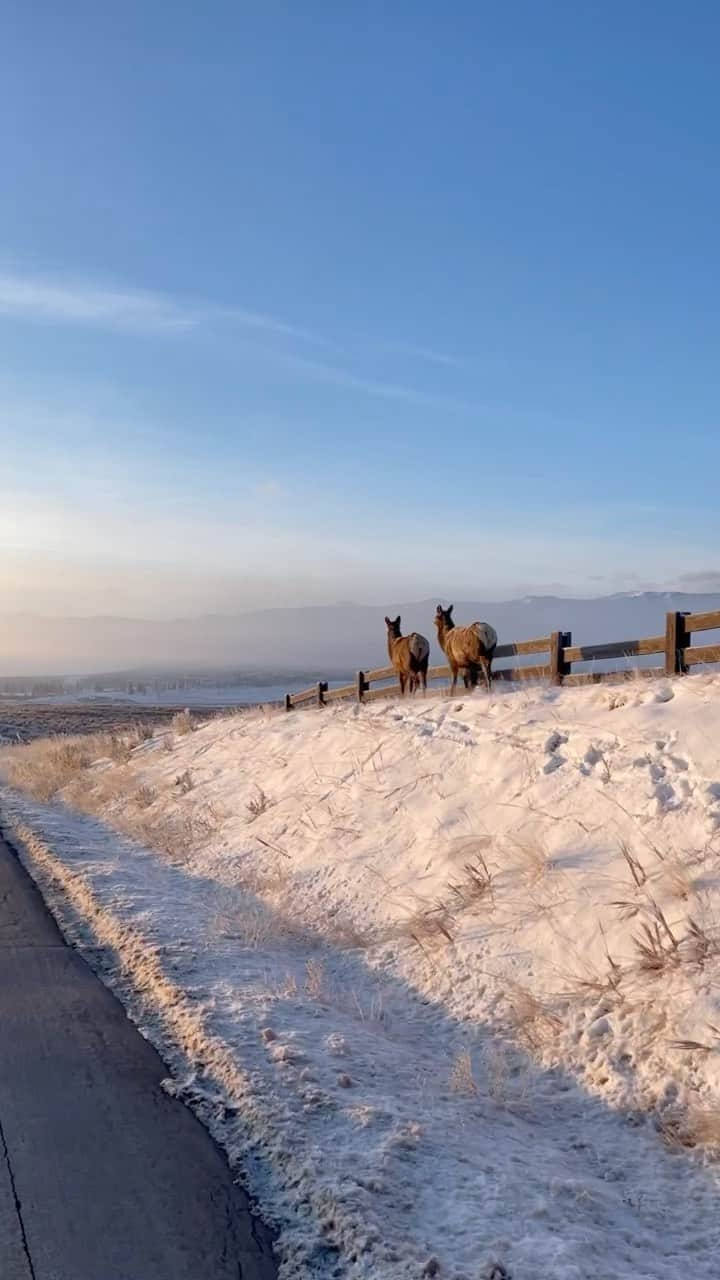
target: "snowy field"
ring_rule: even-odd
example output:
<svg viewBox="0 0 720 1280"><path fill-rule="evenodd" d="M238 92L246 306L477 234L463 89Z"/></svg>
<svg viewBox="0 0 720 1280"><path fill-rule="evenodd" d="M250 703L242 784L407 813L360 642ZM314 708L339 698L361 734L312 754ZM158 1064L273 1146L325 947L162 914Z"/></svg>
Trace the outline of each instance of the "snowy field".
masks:
<svg viewBox="0 0 720 1280"><path fill-rule="evenodd" d="M24 699L27 704L39 703L48 706L55 706L102 705L181 709L189 706L198 708L254 706L272 702L282 702L287 691L285 685L248 685L227 686L201 685L192 686L182 689L147 689L143 692L128 692L124 689L94 691L86 690L38 696ZM289 681L290 688L297 682Z"/></svg>
<svg viewBox="0 0 720 1280"><path fill-rule="evenodd" d="M169 1063L168 1087L197 1109L244 1175L262 1213L277 1226L282 1280L396 1280L434 1276L454 1280L715 1280L720 1252L720 715L720 676L572 690L520 689L284 713L256 711L132 745L99 739L81 749L36 744L4 753L3 819L69 936L80 945Z"/></svg>

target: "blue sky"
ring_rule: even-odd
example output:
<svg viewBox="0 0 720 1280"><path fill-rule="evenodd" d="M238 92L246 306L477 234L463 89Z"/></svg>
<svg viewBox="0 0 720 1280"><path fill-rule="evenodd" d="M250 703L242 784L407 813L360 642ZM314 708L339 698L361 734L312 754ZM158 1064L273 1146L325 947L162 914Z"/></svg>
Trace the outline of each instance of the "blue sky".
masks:
<svg viewBox="0 0 720 1280"><path fill-rule="evenodd" d="M31 1L9 6L0 56L0 592L6 609L167 614L352 598L382 602L436 594L486 596L559 589L590 592L674 584L720 585L718 538L720 263L718 252L720 93L717 74L720 11L714 4L621 3L308 3L62 5Z"/></svg>

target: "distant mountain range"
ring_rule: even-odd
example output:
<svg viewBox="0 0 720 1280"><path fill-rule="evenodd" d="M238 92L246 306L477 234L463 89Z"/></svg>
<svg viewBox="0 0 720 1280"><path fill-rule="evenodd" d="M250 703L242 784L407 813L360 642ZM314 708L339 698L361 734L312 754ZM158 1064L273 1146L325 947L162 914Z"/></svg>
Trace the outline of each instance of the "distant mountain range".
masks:
<svg viewBox="0 0 720 1280"><path fill-rule="evenodd" d="M266 610L231 616L215 615L166 621L128 619L119 617L57 618L20 614L0 615L0 675L29 674L82 674L115 669L152 668L166 670L201 666L253 671L313 669L330 673L380 665L386 660L384 614L402 614L403 631L419 630L431 640L431 661L441 662L433 622L436 600L407 603L396 602L375 606L349 604ZM666 610L705 611L720 608L720 594L649 592L586 598L531 596L505 602L455 600L455 616L458 623L481 619L493 622L502 643L546 635L553 630L571 630L576 643L606 642L662 633Z"/></svg>

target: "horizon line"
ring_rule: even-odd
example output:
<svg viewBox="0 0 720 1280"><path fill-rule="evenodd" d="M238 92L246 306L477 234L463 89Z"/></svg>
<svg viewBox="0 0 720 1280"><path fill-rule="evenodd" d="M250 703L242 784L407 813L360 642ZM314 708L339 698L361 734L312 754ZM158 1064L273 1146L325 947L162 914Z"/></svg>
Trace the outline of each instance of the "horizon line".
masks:
<svg viewBox="0 0 720 1280"><path fill-rule="evenodd" d="M223 612L212 610L194 614L176 614L166 617L142 615L99 613L51 613L28 609L18 610L0 610L0 619L24 618L36 620L75 622L102 621L140 623L150 623L158 626L184 622L202 621L211 618L232 619L269 613L343 609L378 610L389 607L411 608L448 600L449 596L436 593L421 598L400 600L389 606L387 600L367 603L350 600L296 605L267 605L239 611ZM691 589L669 586L582 594L572 591L529 592L505 597L472 598L457 592L452 593L460 604L507 605L549 600L578 601L592 601L649 597L720 596L720 588Z"/></svg>

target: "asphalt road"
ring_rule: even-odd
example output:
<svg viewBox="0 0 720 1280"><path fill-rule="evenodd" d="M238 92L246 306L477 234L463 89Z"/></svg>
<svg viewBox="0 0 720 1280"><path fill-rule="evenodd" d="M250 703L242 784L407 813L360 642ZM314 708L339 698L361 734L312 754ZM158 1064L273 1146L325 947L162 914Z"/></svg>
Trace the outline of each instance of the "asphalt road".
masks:
<svg viewBox="0 0 720 1280"><path fill-rule="evenodd" d="M191 1112L159 1088L166 1071L156 1053L128 1020L120 1004L61 937L38 892L10 849L0 840L0 1278L6 1280L269 1280L276 1275L269 1234L249 1211L246 1197L233 1181L225 1159Z"/></svg>

